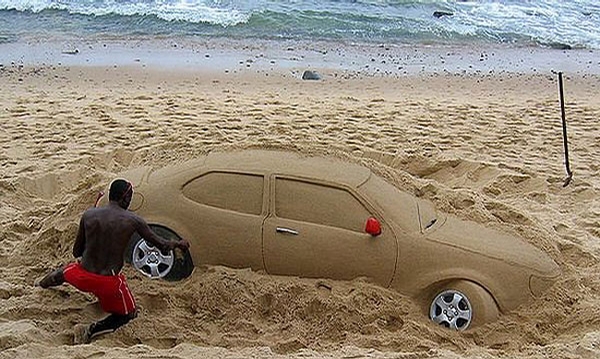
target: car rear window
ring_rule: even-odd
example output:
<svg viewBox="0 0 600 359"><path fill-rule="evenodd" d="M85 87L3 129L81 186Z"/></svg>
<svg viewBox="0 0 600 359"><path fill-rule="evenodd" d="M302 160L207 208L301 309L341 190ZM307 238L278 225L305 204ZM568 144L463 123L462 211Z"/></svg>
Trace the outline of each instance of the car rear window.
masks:
<svg viewBox="0 0 600 359"><path fill-rule="evenodd" d="M345 189L314 183L299 180L278 178L276 182L276 213L278 217L347 229L359 232L363 232L366 220L370 217L370 213L357 198Z"/></svg>
<svg viewBox="0 0 600 359"><path fill-rule="evenodd" d="M259 215L262 211L264 181L263 176L258 175L223 172L210 172L199 177L193 180L184 186L183 191L184 196L198 203L222 209L245 213Z"/></svg>

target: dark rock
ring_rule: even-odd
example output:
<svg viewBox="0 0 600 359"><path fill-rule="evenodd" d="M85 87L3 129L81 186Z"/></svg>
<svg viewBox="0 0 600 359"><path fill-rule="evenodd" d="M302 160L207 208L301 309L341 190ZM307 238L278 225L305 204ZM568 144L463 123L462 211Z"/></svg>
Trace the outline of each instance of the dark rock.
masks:
<svg viewBox="0 0 600 359"><path fill-rule="evenodd" d="M321 78L321 77L318 73L314 71L307 70L303 72L302 79L305 80L320 80Z"/></svg>
<svg viewBox="0 0 600 359"><path fill-rule="evenodd" d="M455 15L451 12L447 11L435 11L433 14L434 17L439 18L443 17L444 16L451 16Z"/></svg>
<svg viewBox="0 0 600 359"><path fill-rule="evenodd" d="M571 50L572 48L572 46L567 44L557 42L553 42L546 45L553 49L564 50Z"/></svg>

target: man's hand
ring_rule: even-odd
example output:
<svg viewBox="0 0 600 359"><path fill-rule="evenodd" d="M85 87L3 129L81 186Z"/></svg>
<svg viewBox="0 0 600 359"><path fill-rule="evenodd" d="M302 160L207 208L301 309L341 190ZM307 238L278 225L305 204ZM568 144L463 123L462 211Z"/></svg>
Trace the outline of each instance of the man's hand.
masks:
<svg viewBox="0 0 600 359"><path fill-rule="evenodd" d="M189 248L190 247L190 243L187 240L183 239L182 240L178 242L179 246L182 250L185 250Z"/></svg>
<svg viewBox="0 0 600 359"><path fill-rule="evenodd" d="M187 240L183 239L179 241L172 241L170 242L172 249L177 248L179 248L183 250L187 250L190 246L189 242Z"/></svg>

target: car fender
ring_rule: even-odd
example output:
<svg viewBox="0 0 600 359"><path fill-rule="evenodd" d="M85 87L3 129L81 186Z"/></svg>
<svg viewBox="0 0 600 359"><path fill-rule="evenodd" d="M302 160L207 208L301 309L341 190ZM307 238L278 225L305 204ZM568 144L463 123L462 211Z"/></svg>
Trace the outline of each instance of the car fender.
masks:
<svg viewBox="0 0 600 359"><path fill-rule="evenodd" d="M517 285L524 288L520 291L524 298L518 299L511 295L507 295L506 286L513 286L515 283L499 279L489 275L485 275L478 271L462 269L450 269L441 272L429 273L423 276L422 283L431 283L422 287L414 296L420 300L428 301L440 291L444 289L444 285L458 280L462 280L472 282L480 286L490 294L496 303L500 312L506 312L512 309L522 302L526 302L532 298L527 286L527 282L523 280L523 285Z"/></svg>
<svg viewBox="0 0 600 359"><path fill-rule="evenodd" d="M445 283L456 280L466 280L478 284L491 294L502 312L508 311L534 298L529 289L530 272L524 268L514 267L500 260L480 256L475 253L464 251L458 248L424 240L419 236L408 243L404 242L400 252L399 266L392 287L400 292L415 298L420 299L430 296ZM431 253L442 253L442 255L425 255Z"/></svg>

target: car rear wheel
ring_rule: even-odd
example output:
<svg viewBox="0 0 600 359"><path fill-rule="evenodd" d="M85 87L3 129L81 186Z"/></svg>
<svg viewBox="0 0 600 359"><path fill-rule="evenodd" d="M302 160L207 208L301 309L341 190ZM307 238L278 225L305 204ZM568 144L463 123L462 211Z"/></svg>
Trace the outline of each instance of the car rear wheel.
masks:
<svg viewBox="0 0 600 359"><path fill-rule="evenodd" d="M183 251L179 250L164 252L155 247L146 241L136 233L132 237L129 243L128 249L125 254L125 261L132 264L135 269L147 277L155 279L160 278L172 281L180 280L189 276L193 269L193 263L190 254L188 250ZM150 225L150 228L158 235L168 240L182 240L177 234L165 227L157 225Z"/></svg>
<svg viewBox="0 0 600 359"><path fill-rule="evenodd" d="M454 281L443 287L433 298L430 305L430 317L434 322L452 329L461 331L489 322L494 321L498 316L498 308L492 296L482 287L470 281Z"/></svg>

